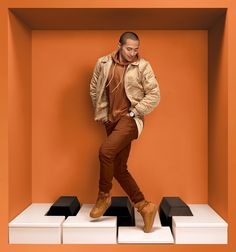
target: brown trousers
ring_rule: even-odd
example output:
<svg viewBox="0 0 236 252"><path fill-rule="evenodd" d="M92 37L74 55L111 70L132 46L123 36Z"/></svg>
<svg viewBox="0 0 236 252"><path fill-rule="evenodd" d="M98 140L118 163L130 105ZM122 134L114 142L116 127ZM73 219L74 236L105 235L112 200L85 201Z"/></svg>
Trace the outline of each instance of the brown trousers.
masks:
<svg viewBox="0 0 236 252"><path fill-rule="evenodd" d="M112 180L114 176L121 186L128 195L132 202L136 203L144 199L144 195L143 195L134 179L129 172L127 166L127 162L129 155L131 147L131 141L138 138L138 132L136 124L133 118L126 116L122 116L121 119L114 123L110 122L105 124L107 135L106 139L101 146L99 152L100 167L100 171L99 190L107 193L111 190L112 186Z"/></svg>

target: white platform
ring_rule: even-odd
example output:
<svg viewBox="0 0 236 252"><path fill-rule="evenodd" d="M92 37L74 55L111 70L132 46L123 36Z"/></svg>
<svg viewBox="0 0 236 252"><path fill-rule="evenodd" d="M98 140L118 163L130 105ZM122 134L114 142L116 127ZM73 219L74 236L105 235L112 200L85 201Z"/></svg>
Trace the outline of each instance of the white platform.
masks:
<svg viewBox="0 0 236 252"><path fill-rule="evenodd" d="M12 244L60 244L61 240L62 230L61 231L62 224L65 219L65 216L45 216L49 209L52 204L51 203L45 204L38 203L34 203L27 208L19 215L15 218L9 223L9 243Z"/></svg>
<svg viewBox="0 0 236 252"><path fill-rule="evenodd" d="M89 214L93 206L92 204L84 204L76 216L69 216L63 224L63 243L66 244L114 244L118 242L116 238L117 234L117 217L108 216L104 216L97 219L89 218Z"/></svg>
<svg viewBox="0 0 236 252"><path fill-rule="evenodd" d="M162 227L158 213L157 214L154 221L153 228L152 232L148 233L143 232L143 221L141 216L135 208L135 226L133 227L119 227L118 230L118 243L173 243L174 241L171 231L169 227Z"/></svg>
<svg viewBox="0 0 236 252"><path fill-rule="evenodd" d="M174 216L172 219L172 229L175 240L175 243L180 244L227 244L227 240L228 226L226 222L207 204L188 204L194 216Z"/></svg>
<svg viewBox="0 0 236 252"><path fill-rule="evenodd" d="M162 227L158 213L155 219L152 233L143 233L143 221L141 216L135 208L135 227L118 227L118 240L117 237L117 217L105 216L98 219L93 219L89 217L89 213L93 205L88 204L84 204L76 216L70 216L65 220L65 216L45 216L52 204L33 203L9 223L9 244L58 244L62 243L69 244L104 244L125 243L168 243L187 244L227 244L228 230L228 224L211 208L205 204L194 204L189 206L194 216L174 216L172 219L172 225L173 237L169 227Z"/></svg>

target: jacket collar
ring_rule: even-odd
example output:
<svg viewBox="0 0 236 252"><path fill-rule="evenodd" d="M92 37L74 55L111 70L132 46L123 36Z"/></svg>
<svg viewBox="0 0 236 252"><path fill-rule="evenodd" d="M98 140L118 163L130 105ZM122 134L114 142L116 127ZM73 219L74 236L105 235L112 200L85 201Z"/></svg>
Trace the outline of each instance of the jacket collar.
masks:
<svg viewBox="0 0 236 252"><path fill-rule="evenodd" d="M103 63L105 63L112 60L112 53L109 54L103 57L102 62ZM140 61L140 56L137 60L129 64L134 65L139 65Z"/></svg>

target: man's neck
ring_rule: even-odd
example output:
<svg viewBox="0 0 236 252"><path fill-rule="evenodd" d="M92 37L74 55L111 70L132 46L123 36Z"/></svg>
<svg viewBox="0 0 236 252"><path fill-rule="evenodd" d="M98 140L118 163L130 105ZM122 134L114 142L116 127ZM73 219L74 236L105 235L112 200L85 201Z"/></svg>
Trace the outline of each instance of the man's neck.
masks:
<svg viewBox="0 0 236 252"><path fill-rule="evenodd" d="M119 51L118 53L119 61L122 63L127 63L128 61L122 57L121 53Z"/></svg>

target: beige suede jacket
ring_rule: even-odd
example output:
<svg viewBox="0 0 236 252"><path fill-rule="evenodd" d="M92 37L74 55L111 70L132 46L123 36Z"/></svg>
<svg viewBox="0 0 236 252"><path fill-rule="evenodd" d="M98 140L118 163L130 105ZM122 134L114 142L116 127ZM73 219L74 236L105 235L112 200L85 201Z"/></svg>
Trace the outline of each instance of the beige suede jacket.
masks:
<svg viewBox="0 0 236 252"><path fill-rule="evenodd" d="M149 62L142 58L139 58L138 60L129 64L126 70L124 77L124 83L126 94L131 103L130 111L134 111L135 115L134 119L137 125L139 134L140 137L143 127L143 121L139 118L143 117L149 113L159 104L160 100L160 91L158 83L155 75L153 71ZM108 119L108 101L107 96L105 90L105 86L108 76L109 71L112 64L112 53L109 54L98 59L96 64L94 70L90 85L90 94L95 112L94 117L95 121L99 121L106 122Z"/></svg>

